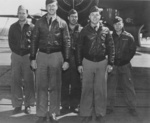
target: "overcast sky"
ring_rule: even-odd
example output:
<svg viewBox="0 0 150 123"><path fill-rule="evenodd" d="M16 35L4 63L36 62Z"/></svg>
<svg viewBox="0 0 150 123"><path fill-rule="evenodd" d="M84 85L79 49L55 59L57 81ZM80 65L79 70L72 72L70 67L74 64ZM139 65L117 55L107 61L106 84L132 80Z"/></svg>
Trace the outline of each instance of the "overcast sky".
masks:
<svg viewBox="0 0 150 123"><path fill-rule="evenodd" d="M0 14L15 14L17 13L17 9L19 5L25 5L25 6L29 11L31 14L36 14L34 13L40 12L41 7L42 8L45 8L45 0L0 0Z"/></svg>
<svg viewBox="0 0 150 123"><path fill-rule="evenodd" d="M5 15L9 14L13 14L15 15L17 14L17 10L19 5L23 5L29 10L29 14L33 15L31 14L41 13L40 9L42 8L45 9L45 0L0 0L0 15L7 14ZM12 19L4 18L0 18L0 27L2 27L6 24L6 20L8 24L6 25L8 26L13 22L17 20L15 19L16 20Z"/></svg>

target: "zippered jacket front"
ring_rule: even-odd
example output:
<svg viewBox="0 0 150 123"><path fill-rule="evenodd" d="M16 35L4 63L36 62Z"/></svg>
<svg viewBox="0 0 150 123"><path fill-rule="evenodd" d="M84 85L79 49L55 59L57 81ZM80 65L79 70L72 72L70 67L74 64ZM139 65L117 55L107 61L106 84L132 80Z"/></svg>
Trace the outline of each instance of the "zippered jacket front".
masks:
<svg viewBox="0 0 150 123"><path fill-rule="evenodd" d="M16 22L10 26L8 38L9 46L12 52L13 52L21 56L22 56L26 55L30 53L30 49L31 37L34 26L33 24L26 22L28 23L25 23L21 31L21 27L18 20L17 22Z"/></svg>

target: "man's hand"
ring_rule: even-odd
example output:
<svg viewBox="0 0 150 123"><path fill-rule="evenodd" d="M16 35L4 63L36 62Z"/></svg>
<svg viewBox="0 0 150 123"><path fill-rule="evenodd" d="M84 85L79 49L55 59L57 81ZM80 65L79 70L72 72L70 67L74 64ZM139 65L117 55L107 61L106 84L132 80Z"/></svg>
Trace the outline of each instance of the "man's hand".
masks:
<svg viewBox="0 0 150 123"><path fill-rule="evenodd" d="M78 66L78 71L80 74L80 79L82 83L83 75L83 66Z"/></svg>
<svg viewBox="0 0 150 123"><path fill-rule="evenodd" d="M31 63L31 68L34 70L38 69L37 68L37 64L36 60L32 60Z"/></svg>
<svg viewBox="0 0 150 123"><path fill-rule="evenodd" d="M107 68L106 69L109 74L113 69L114 68L110 65L107 65Z"/></svg>
<svg viewBox="0 0 150 123"><path fill-rule="evenodd" d="M68 69L69 67L69 63L68 62L64 62L62 66L62 68L64 71Z"/></svg>
<svg viewBox="0 0 150 123"><path fill-rule="evenodd" d="M83 72L83 66L78 66L78 71L81 75Z"/></svg>

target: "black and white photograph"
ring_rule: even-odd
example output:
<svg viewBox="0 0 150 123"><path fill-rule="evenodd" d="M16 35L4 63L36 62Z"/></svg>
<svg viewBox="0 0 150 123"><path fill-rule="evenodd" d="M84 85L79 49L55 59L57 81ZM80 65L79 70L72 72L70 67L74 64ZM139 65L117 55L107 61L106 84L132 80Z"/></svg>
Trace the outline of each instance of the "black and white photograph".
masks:
<svg viewBox="0 0 150 123"><path fill-rule="evenodd" d="M0 0L0 123L150 123L150 0Z"/></svg>

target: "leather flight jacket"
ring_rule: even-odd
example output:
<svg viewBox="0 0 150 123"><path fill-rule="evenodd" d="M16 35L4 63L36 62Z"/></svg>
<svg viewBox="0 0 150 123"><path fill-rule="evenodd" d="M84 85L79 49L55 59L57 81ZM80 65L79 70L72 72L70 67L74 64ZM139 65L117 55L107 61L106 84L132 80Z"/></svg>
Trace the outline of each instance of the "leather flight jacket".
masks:
<svg viewBox="0 0 150 123"><path fill-rule="evenodd" d="M51 23L50 28L47 21L47 14L46 14L39 20L37 22L33 31L31 46L31 48L30 59L32 60L36 59L36 54L38 49L41 52L47 53L48 54L56 52L62 52L63 54L64 59L66 62L69 58L70 52L70 38L67 23L59 17L57 16L56 15L56 19Z"/></svg>
<svg viewBox="0 0 150 123"><path fill-rule="evenodd" d="M83 58L85 58L89 60L94 62L98 62L103 60L107 58L105 57L108 56L108 64L113 65L114 61L115 52L114 48L114 44L112 36L110 33L109 29L106 27L104 27L100 22L100 26L98 30L97 31L93 28L92 28L90 24L89 24L83 28L80 34L79 40L77 44L77 62L78 66L83 64L82 63Z"/></svg>
<svg viewBox="0 0 150 123"><path fill-rule="evenodd" d="M70 60L69 61L76 56L76 48L77 42L79 38L79 35L83 27L81 25L77 24L73 30L68 26L69 27L69 31L71 40L71 45L70 56ZM76 58L75 57L75 59L76 59Z"/></svg>
<svg viewBox="0 0 150 123"><path fill-rule="evenodd" d="M123 29L122 33L119 35L118 36L114 30L112 37L113 36L115 47L115 56L114 65L118 66L122 66L128 64L135 54L136 50L136 45L134 39L134 38L131 34L127 32Z"/></svg>
<svg viewBox="0 0 150 123"><path fill-rule="evenodd" d="M77 24L74 29L75 30L70 30L72 29L68 26L69 27L69 31L71 40L71 49L75 50L76 48L78 38L79 40L79 35L83 27L81 25Z"/></svg>
<svg viewBox="0 0 150 123"><path fill-rule="evenodd" d="M22 56L26 55L30 53L30 49L31 37L34 26L34 25L28 22L24 24L23 28L21 30L21 27L19 23L19 21L16 22L10 26L8 37L9 46L12 52L13 52L21 56Z"/></svg>

